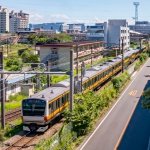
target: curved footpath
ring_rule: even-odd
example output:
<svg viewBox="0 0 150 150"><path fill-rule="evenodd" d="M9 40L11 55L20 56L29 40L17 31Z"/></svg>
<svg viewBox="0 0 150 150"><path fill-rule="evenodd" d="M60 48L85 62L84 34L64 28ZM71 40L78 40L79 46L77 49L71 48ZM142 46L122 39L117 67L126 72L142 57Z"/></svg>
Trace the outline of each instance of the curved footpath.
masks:
<svg viewBox="0 0 150 150"><path fill-rule="evenodd" d="M142 93L145 88L150 87L150 77L147 76L150 75L150 59L148 59L148 60L138 73L134 77L129 85L124 91L120 97L111 109L104 117L99 123L94 131L82 144L79 149L82 150L136 150L143 150L147 149L150 133L149 126L150 128L150 114L148 110L142 109L141 104L141 102L142 98L140 97Z"/></svg>

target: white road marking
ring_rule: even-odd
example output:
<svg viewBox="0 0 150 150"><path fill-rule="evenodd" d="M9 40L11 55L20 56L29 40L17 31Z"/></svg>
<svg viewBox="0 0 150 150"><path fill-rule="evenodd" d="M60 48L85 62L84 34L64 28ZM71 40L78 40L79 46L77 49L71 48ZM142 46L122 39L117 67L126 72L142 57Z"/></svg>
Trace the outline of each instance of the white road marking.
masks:
<svg viewBox="0 0 150 150"><path fill-rule="evenodd" d="M115 107L121 99L122 97L131 85L135 79L136 79L138 75L143 69L149 60L149 58L141 69L137 74L135 78L133 79L129 85L125 90L117 101L114 105L110 110L108 113L103 119L98 126L90 136L80 149L80 150L84 150L83 149L86 145L96 132L102 124L106 119L111 112Z"/></svg>

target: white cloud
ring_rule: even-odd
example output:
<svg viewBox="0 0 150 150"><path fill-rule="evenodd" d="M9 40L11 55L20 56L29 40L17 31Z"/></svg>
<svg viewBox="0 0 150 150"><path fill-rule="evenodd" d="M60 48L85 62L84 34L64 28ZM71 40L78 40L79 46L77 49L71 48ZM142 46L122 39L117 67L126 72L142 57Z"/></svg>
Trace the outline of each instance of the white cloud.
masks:
<svg viewBox="0 0 150 150"><path fill-rule="evenodd" d="M54 14L50 15L51 18L60 19L69 20L70 19L67 15L63 14Z"/></svg>
<svg viewBox="0 0 150 150"><path fill-rule="evenodd" d="M94 17L94 20L98 23L102 22L98 17Z"/></svg>
<svg viewBox="0 0 150 150"><path fill-rule="evenodd" d="M44 16L36 13L34 14L32 14L29 16L30 22L35 23L42 23L44 20Z"/></svg>

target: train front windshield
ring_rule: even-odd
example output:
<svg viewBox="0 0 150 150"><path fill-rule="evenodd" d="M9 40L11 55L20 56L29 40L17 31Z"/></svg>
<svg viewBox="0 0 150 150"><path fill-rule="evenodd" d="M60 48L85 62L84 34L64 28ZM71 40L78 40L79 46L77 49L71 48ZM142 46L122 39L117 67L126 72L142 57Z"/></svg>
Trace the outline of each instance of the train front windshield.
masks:
<svg viewBox="0 0 150 150"><path fill-rule="evenodd" d="M23 116L44 116L46 104L47 103L43 100L29 99L25 100L23 100L22 104Z"/></svg>

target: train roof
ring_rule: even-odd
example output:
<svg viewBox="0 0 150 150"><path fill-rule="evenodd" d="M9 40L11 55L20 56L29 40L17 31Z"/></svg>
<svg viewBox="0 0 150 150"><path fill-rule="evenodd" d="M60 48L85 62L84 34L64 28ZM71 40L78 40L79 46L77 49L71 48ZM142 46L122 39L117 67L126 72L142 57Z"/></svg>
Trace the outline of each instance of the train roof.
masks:
<svg viewBox="0 0 150 150"><path fill-rule="evenodd" d="M50 101L57 97L66 92L70 89L70 79L65 79L67 80L64 80L55 84L54 84L50 87L39 92L29 97L34 99L38 98L46 101ZM108 60L102 64L101 64L97 66L92 67L86 70L85 74L82 80L83 80L83 82L87 80L91 77L95 75L100 72L104 71L104 70L120 61L121 61L122 57L122 55L118 55L118 56L110 60ZM124 53L124 58L125 58L138 51L140 50L137 49L135 50L131 50ZM79 77L81 77L81 74L79 74ZM79 78L79 82L81 79L82 78Z"/></svg>
<svg viewBox="0 0 150 150"><path fill-rule="evenodd" d="M51 101L52 100L58 96L59 96L64 93L68 91L69 89L69 87L62 87L64 86L56 87L52 87L54 86L50 87L39 92L31 96L30 97L31 100L32 98L35 99L37 98L40 99L47 101Z"/></svg>

